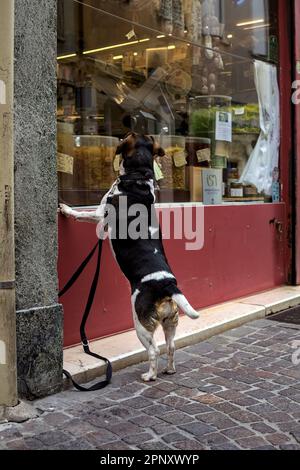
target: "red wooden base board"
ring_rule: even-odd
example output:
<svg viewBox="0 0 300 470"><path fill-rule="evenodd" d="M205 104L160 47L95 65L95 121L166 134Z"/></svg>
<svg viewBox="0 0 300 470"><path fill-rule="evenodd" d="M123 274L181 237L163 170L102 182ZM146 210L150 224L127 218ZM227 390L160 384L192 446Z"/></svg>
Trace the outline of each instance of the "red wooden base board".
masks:
<svg viewBox="0 0 300 470"><path fill-rule="evenodd" d="M176 275L180 288L195 308L201 308L282 285L286 283L284 240L281 240L274 226L270 221L275 218L281 221L285 221L285 204L263 204L259 205L246 205L204 207L204 247L198 251L185 251L185 240L164 240L165 248L172 269ZM88 324L87 330L90 340L127 330L133 327L130 302L130 286L120 271L111 253L108 241L105 241L103 247L100 281ZM95 225L76 222L59 215L59 250L58 271L61 288L69 278L96 242ZM69 346L80 342L79 326L95 268L95 257L75 285L62 299L64 310L64 345Z"/></svg>

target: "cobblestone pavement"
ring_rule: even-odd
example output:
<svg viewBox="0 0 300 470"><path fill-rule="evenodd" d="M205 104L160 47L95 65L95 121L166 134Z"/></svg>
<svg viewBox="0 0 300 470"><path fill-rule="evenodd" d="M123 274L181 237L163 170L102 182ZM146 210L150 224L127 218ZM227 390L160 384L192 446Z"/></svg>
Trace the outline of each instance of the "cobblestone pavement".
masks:
<svg viewBox="0 0 300 470"><path fill-rule="evenodd" d="M293 342L300 339L300 327L265 320L251 323L193 346L187 347L177 352L177 374L173 376L160 375L158 381L149 385L141 383L140 374L146 370L146 363L131 367L114 374L112 384L103 391L84 393L68 391L34 402L41 412L39 418L20 424L0 424L0 449L92 449L119 450L134 449L157 450L181 449L190 450L215 449L300 449L300 367L292 364ZM161 358L160 365L161 370L166 359Z"/></svg>

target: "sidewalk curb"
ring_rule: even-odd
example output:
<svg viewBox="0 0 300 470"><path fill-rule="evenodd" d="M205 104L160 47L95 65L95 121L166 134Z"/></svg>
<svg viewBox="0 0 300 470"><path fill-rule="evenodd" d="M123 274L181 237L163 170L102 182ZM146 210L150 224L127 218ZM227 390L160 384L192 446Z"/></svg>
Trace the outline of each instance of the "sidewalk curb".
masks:
<svg viewBox="0 0 300 470"><path fill-rule="evenodd" d="M181 317L175 342L177 349L192 345L229 330L239 327L252 321L262 319L273 313L277 313L286 309L300 304L300 287L282 287L249 297L242 298L234 302L228 302L204 310L199 320L192 321L186 317ZM147 360L147 353L139 344L134 330L96 341L91 343L91 349L95 352L110 358L114 371L116 371ZM64 368L69 370L75 380L80 383L85 383L98 378L105 373L106 366L104 362L90 358L83 353L79 345L64 351ZM162 335L157 342L161 354L165 353L165 346ZM64 390L72 387L68 380L64 379Z"/></svg>

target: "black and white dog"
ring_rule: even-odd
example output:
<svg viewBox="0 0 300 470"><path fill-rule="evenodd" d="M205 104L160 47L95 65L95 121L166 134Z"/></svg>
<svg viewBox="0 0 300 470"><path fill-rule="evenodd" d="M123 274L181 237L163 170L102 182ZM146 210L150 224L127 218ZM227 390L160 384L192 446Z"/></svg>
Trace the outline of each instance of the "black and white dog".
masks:
<svg viewBox="0 0 300 470"><path fill-rule="evenodd" d="M156 143L151 136L139 135L132 132L127 135L118 148L116 153L121 156L120 177L116 180L95 211L76 211L64 204L60 204L60 210L63 215L70 216L79 221L100 223L105 220L104 224L108 225L112 249L120 268L131 284L132 296L132 309L137 336L148 352L150 364L149 372L142 375L144 381L156 380L159 351L152 336L160 323L164 331L167 346L168 364L164 372L168 374L175 373L174 355L175 349L174 340L178 319L178 307L191 318L196 319L200 315L192 307L177 286L176 279L170 268L164 251L160 229L156 216L153 217L155 197L154 192L154 157L159 156L163 157L165 153ZM128 215L133 204L142 204L146 209L146 218L145 222L149 236L136 239L119 235L119 225L125 221L127 229L132 219ZM118 227L114 227L115 233L111 237L112 229L106 209L110 206L116 209ZM128 213L118 212L121 196L126 197Z"/></svg>

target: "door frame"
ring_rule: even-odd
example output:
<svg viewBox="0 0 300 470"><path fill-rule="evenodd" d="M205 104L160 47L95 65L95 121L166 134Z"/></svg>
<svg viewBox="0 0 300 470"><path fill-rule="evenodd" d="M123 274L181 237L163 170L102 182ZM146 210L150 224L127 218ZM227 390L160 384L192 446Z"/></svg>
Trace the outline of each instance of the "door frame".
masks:
<svg viewBox="0 0 300 470"><path fill-rule="evenodd" d="M293 198L294 229L293 238L293 255L294 253L293 265L294 283L298 285L300 284L300 189L299 185L300 177L300 104L296 105L291 104L293 119L291 128L293 132L293 161L292 176ZM292 27L293 49L292 64L293 62L292 73L292 82L300 79L300 70L297 70L297 63L300 63L300 4L299 0L293 0L293 17L294 19ZM292 90L293 93L296 90Z"/></svg>
<svg viewBox="0 0 300 470"><path fill-rule="evenodd" d="M285 241L286 279L288 284L296 284L295 267L295 225L294 180L293 176L294 172L293 151L292 125L293 121L291 102L292 64L292 27L293 1L300 8L299 2L295 0L288 2L285 0L278 0L278 17L279 39L279 69L278 74L280 93L280 122L281 126L280 137L280 159L281 197L286 206L285 217ZM299 271L299 284L300 282L300 269Z"/></svg>

